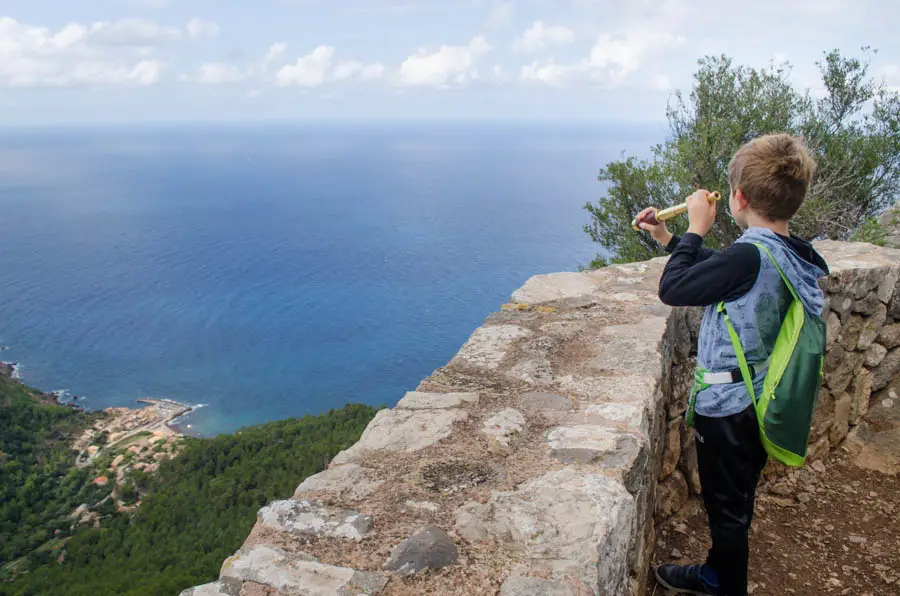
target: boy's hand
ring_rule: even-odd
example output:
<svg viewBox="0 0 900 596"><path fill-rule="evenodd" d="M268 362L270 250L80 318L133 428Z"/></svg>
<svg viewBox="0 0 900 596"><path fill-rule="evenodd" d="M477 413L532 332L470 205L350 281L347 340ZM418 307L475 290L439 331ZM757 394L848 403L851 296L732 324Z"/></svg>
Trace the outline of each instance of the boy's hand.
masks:
<svg viewBox="0 0 900 596"><path fill-rule="evenodd" d="M664 222L654 225L643 222L638 225L643 230L648 231L655 240L666 247L673 238L673 234L669 232ZM637 217L638 220L653 212L655 208L649 207L640 212Z"/></svg>
<svg viewBox="0 0 900 596"><path fill-rule="evenodd" d="M689 225L688 232L696 234L702 237L708 233L714 224L716 215L716 205L717 201L711 201L708 199L709 191L701 189L693 193L687 200L688 206Z"/></svg>

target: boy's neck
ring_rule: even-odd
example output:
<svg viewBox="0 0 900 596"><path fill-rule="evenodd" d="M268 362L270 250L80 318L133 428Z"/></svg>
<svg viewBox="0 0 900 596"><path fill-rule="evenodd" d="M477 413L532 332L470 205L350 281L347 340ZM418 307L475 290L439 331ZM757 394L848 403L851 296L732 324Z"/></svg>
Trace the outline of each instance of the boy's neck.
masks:
<svg viewBox="0 0 900 596"><path fill-rule="evenodd" d="M773 221L751 212L747 214L747 222L749 227L756 227L769 229L777 234L784 236L790 236L788 221L787 220L779 221Z"/></svg>

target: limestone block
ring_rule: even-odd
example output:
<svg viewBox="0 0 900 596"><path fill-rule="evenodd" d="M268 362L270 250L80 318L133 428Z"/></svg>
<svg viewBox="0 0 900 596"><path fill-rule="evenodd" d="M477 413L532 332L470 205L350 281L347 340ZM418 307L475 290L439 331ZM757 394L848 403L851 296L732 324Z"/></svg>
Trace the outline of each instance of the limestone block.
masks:
<svg viewBox="0 0 900 596"><path fill-rule="evenodd" d="M872 387L873 391L878 391L888 386L900 373L900 348L894 348L887 353L882 361L879 365L872 369Z"/></svg>
<svg viewBox="0 0 900 596"><path fill-rule="evenodd" d="M642 434L646 434L648 422L646 416L646 408L645 404L638 402L613 402L615 403L595 404L587 407L585 413L589 416L601 418L614 423L620 423L626 426L630 430L636 433Z"/></svg>
<svg viewBox="0 0 900 596"><path fill-rule="evenodd" d="M688 485L682 473L677 469L659 485L659 489L657 494L656 515L657 519L663 519L667 518L679 510L687 502L688 496Z"/></svg>
<svg viewBox="0 0 900 596"><path fill-rule="evenodd" d="M359 541L373 528L373 517L354 511L340 509L301 499L297 500L293 499L273 502L258 511L258 523L265 527L298 536L337 538Z"/></svg>
<svg viewBox="0 0 900 596"><path fill-rule="evenodd" d="M334 495L346 500L359 500L370 494L383 484L383 481L370 479L367 470L359 465L351 463L330 468L324 471L309 477L301 483L295 492L295 497L301 497L306 493L317 491L323 491Z"/></svg>
<svg viewBox="0 0 900 596"><path fill-rule="evenodd" d="M437 442L451 435L453 424L467 419L466 410L452 408L436 410L408 410L404 409L380 410L369 424L356 444L334 457L333 464L341 464L350 462L363 456L366 451L387 451L414 452Z"/></svg>
<svg viewBox="0 0 900 596"><path fill-rule="evenodd" d="M871 346L882 329L886 319L886 307L882 304L879 301L875 309L875 313L865 319L861 330L857 346L858 349L864 350Z"/></svg>
<svg viewBox="0 0 900 596"><path fill-rule="evenodd" d="M280 548L263 543L249 548L243 548L224 562L221 572L221 578L255 582L273 588L281 593L308 596L330 596L341 595L345 596L372 595L381 593L388 580L385 576L353 569L322 564L307 555L287 552Z"/></svg>
<svg viewBox="0 0 900 596"><path fill-rule="evenodd" d="M829 391L825 388L821 388L818 395L811 433L811 439L815 440L828 433L834 423L835 406L834 399Z"/></svg>
<svg viewBox="0 0 900 596"><path fill-rule="evenodd" d="M456 515L456 532L471 543L490 539L499 548L528 561L531 568L537 568L553 574L566 575L598 589L598 594L625 594L628 576L627 553L635 541L634 524L635 506L633 498L621 483L601 475L582 474L569 466L561 470L553 471L520 486L518 490L510 492L494 492L487 503L471 502L461 506Z"/></svg>
<svg viewBox="0 0 900 596"><path fill-rule="evenodd" d="M872 368L878 366L883 360L887 352L887 348L878 343L874 343L866 350L864 363L867 367ZM897 325L898 329L900 329L900 325ZM886 327L881 330L883 332Z"/></svg>
<svg viewBox="0 0 900 596"><path fill-rule="evenodd" d="M877 289L877 295L878 299L887 304L897 294L898 282L900 282L900 267L892 267L883 277Z"/></svg>
<svg viewBox="0 0 900 596"><path fill-rule="evenodd" d="M826 339L827 341L826 345L829 349L837 339L840 333L841 329L840 319L836 313L830 310L826 319L827 330Z"/></svg>
<svg viewBox="0 0 900 596"><path fill-rule="evenodd" d="M530 410L544 410L567 411L572 409L572 401L567 397L551 393L537 392L529 392L520 395L520 405L523 409Z"/></svg>
<svg viewBox="0 0 900 596"><path fill-rule="evenodd" d="M862 332L864 320L862 316L853 314L849 316L846 322L842 327L838 340L841 346L847 351L852 351L856 349Z"/></svg>
<svg viewBox="0 0 900 596"><path fill-rule="evenodd" d="M849 424L852 400L849 394L843 392L835 401L835 408L834 421L829 435L830 443L836 446L845 439L849 431Z"/></svg>
<svg viewBox="0 0 900 596"><path fill-rule="evenodd" d="M482 428L482 432L495 442L499 446L503 448L515 447L521 439L526 429L526 421L523 415L518 411L512 408L508 408L487 417L484 421Z"/></svg>
<svg viewBox="0 0 900 596"><path fill-rule="evenodd" d="M681 456L681 450L682 420L677 417L668 424L663 456L660 472L660 479L664 479L675 470Z"/></svg>
<svg viewBox="0 0 900 596"><path fill-rule="evenodd" d="M868 412L870 400L872 393L872 374L864 368L857 371L850 386L851 406L851 410L849 416L850 424L858 424L861 418Z"/></svg>
<svg viewBox="0 0 900 596"><path fill-rule="evenodd" d="M841 322L845 322L851 311L853 303L853 299L849 296L845 294L830 295L829 306L835 312Z"/></svg>
<svg viewBox="0 0 900 596"><path fill-rule="evenodd" d="M477 403L479 397L477 393L429 393L412 391L406 393L404 397L398 402L396 407L400 408L413 410L430 409L443 409L460 407L466 404L473 404Z"/></svg>
<svg viewBox="0 0 900 596"><path fill-rule="evenodd" d="M490 370L498 368L506 357L508 351L516 341L534 334L531 331L520 326L507 324L481 327L476 330L450 363L480 367Z"/></svg>
<svg viewBox="0 0 900 596"><path fill-rule="evenodd" d="M851 308L853 312L865 315L874 315L876 309L881 303L875 291L869 293L863 298L854 302Z"/></svg>
<svg viewBox="0 0 900 596"><path fill-rule="evenodd" d="M900 323L895 323L895 324L884 326L879 333L877 340L884 348L891 349L900 346Z"/></svg>
<svg viewBox="0 0 900 596"><path fill-rule="evenodd" d="M456 563L458 556L457 548L450 536L443 530L435 526L428 526L403 541L394 548L383 569L403 575L413 575L421 571L429 569L439 569Z"/></svg>

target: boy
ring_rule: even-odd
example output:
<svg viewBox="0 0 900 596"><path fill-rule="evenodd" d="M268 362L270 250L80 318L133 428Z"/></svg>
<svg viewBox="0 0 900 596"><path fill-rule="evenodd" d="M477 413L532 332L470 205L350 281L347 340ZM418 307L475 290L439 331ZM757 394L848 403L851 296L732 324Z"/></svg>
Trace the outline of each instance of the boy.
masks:
<svg viewBox="0 0 900 596"><path fill-rule="evenodd" d="M719 252L702 247L703 238L715 223L716 203L707 200L708 191L698 190L688 199L689 229L683 238L671 235L664 225L640 224L672 254L660 280L659 297L670 306L705 306L698 345L698 367L720 375L708 376L704 383L714 382L695 394L693 409L688 407L688 420L693 416L702 493L713 542L704 565L662 565L655 570L658 582L672 591L699 595L746 596L749 552L748 537L753 514L756 487L767 456L760 440L756 414L742 377L722 313L717 312L716 305L723 300L745 352L757 395L761 392L767 362L792 296L770 260L753 242L767 247L795 289L808 312L821 316L825 299L816 281L829 273L827 265L810 244L789 233L788 222L802 205L815 169L815 163L800 140L784 133L760 137L740 147L729 165L730 215L745 231L733 246Z"/></svg>

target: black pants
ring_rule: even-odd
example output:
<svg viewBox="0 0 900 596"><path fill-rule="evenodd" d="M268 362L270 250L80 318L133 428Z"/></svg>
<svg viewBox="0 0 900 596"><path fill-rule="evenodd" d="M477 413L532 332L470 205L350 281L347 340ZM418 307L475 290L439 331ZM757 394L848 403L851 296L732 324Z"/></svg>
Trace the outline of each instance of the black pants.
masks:
<svg viewBox="0 0 900 596"><path fill-rule="evenodd" d="M718 572L722 589L727 596L747 596L749 552L749 531L753 517L756 488L768 456L760 440L755 410L751 406L741 413L722 418L714 418L695 415L695 424L699 472L702 488L702 494L710 526L712 545L706 563Z"/></svg>

